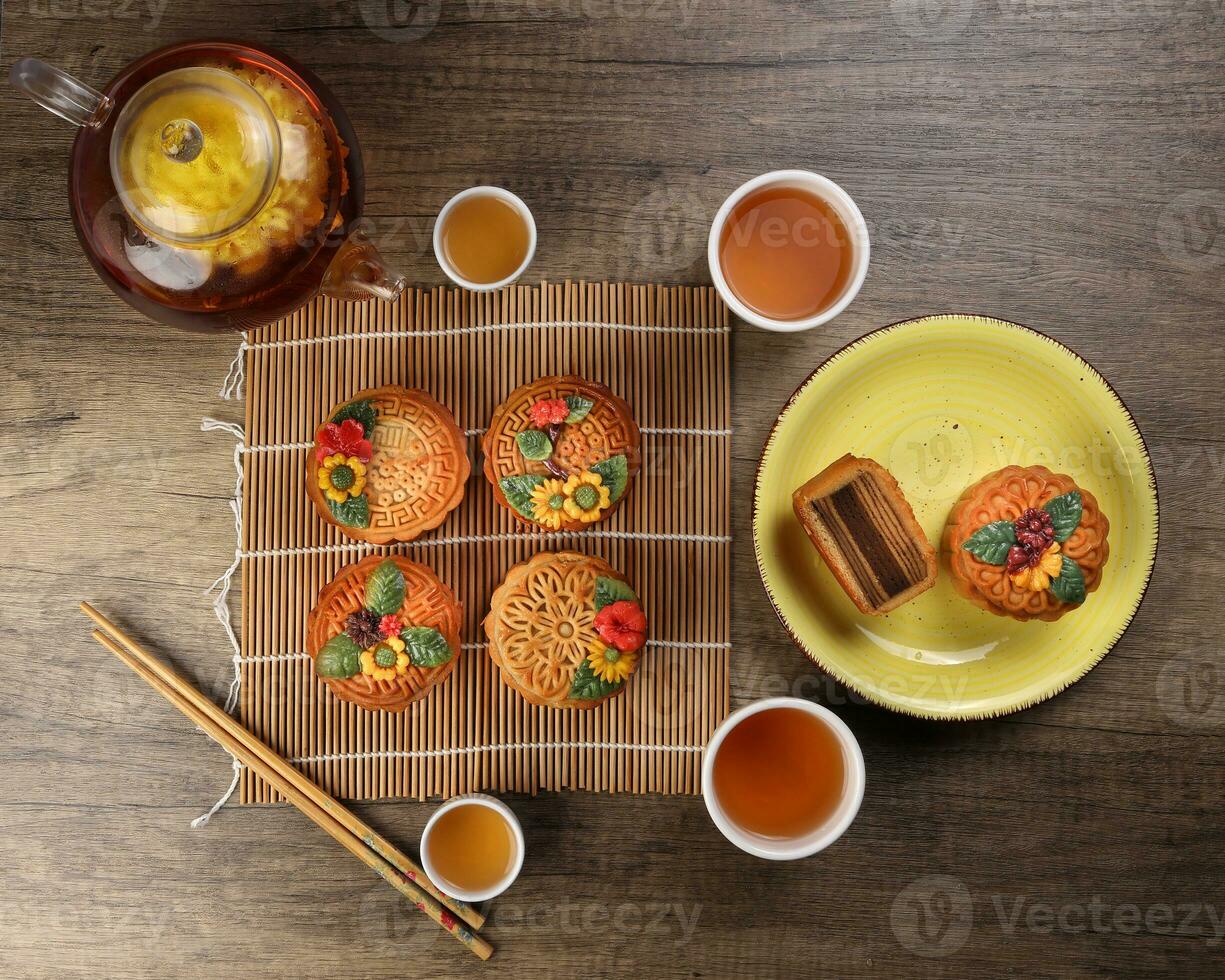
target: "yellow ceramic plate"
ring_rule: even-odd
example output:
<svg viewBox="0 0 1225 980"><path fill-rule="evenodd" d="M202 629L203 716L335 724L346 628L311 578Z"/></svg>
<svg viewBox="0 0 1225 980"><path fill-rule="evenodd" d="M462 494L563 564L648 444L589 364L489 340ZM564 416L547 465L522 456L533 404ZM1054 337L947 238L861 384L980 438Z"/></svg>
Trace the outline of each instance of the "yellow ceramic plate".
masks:
<svg viewBox="0 0 1225 980"><path fill-rule="evenodd" d="M1146 446L1130 414L1108 383L1075 353L1042 334L1008 322L975 316L943 315L903 322L869 334L832 356L812 374L787 403L765 447L758 470L753 529L760 574L781 621L810 658L844 684L876 703L905 713L936 719L973 719L1019 710L1056 694L1088 672L1118 640L1136 612L1152 571L1158 536L1157 491ZM861 615L824 565L793 514L791 492L846 452L875 459L895 475L931 541L938 546L947 515L964 488L984 475L1010 464L1041 465L1068 475L1095 495L1110 522L1110 554L1101 585L1082 606L1054 622L1018 622L982 611L953 592L944 558L936 587L883 618Z"/></svg>

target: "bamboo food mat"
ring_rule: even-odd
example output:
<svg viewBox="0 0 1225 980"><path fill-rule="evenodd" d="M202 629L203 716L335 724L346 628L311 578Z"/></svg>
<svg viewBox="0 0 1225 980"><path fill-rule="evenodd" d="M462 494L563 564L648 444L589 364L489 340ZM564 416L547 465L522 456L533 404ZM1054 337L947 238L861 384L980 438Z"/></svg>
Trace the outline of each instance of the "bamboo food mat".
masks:
<svg viewBox="0 0 1225 980"><path fill-rule="evenodd" d="M245 433L241 445L240 571L242 600L237 696L242 722L330 793L348 799L449 797L463 792L563 790L699 793L702 747L727 711L730 644L730 377L728 312L711 289L599 284L545 285L484 294L409 290L398 304L345 304L323 298L284 320L248 333L239 354L247 385ZM509 568L541 551L568 549L599 555L627 575L639 592L651 627L642 667L621 695L590 711L535 708L500 680L480 627L492 593ZM423 388L449 408L468 437L473 466L463 502L440 527L407 544L377 546L352 541L317 517L304 488L306 453L331 408L360 390L386 384ZM478 458L480 437L496 405L519 385L545 375L571 373L604 383L630 403L643 434L643 467L614 516L587 531L554 534L526 528L495 503ZM305 648L305 623L320 590L344 566L373 553L400 553L431 566L464 603L463 649L453 675L403 714L369 712L337 700L316 676ZM253 771L242 771L240 800L246 804L278 799Z"/></svg>

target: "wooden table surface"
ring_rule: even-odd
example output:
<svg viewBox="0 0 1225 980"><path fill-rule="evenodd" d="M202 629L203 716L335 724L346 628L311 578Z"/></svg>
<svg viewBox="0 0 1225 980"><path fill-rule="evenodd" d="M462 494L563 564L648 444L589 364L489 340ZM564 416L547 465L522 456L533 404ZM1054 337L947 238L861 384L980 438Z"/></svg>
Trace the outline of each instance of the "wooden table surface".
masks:
<svg viewBox="0 0 1225 980"><path fill-rule="evenodd" d="M0 115L3 371L0 428L5 476L0 624L11 664L2 674L0 976L473 976L500 968L511 976L1220 976L1225 967L1223 571L1222 272L1225 268L1225 13L1219 0L544 0L450 3L127 0L13 0L3 12L3 63L36 54L98 85L146 49L191 36L238 35L279 47L313 68L345 103L365 147L372 234L418 285L442 281L428 246L433 214L453 191L480 181L506 185L532 203L541 236L533 277L704 283L708 219L738 182L767 169L801 165L832 176L856 198L873 226L872 269L851 310L811 334L778 337L740 325L735 332L735 703L791 690L832 705L860 736L870 775L861 817L838 845L815 859L780 865L758 862L723 842L698 799L548 795L510 800L525 822L530 856L521 880L493 909L488 935L499 952L483 969L290 808L227 808L202 831L187 826L228 784L229 760L90 641L75 603L84 596L133 625L220 699L230 673L229 652L202 591L233 556L231 441L199 430L202 415L240 420L241 406L215 396L237 340L161 330L119 303L92 273L73 236L64 192L70 128L6 90ZM1161 550L1152 586L1131 630L1095 671L1052 702L995 722L923 724L857 703L806 663L774 619L755 571L749 533L752 467L780 403L819 361L851 338L897 319L946 310L980 311L1030 324L1073 346L1109 378L1137 417L1154 457L1162 498ZM431 806L406 802L365 805L360 812L396 841L415 842Z"/></svg>

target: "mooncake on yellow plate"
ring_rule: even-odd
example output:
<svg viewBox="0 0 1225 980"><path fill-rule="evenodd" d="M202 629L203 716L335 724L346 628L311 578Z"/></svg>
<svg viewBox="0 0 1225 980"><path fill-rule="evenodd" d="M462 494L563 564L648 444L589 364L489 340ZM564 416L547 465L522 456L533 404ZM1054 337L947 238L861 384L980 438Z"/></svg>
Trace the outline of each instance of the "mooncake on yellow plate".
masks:
<svg viewBox="0 0 1225 980"><path fill-rule="evenodd" d="M1093 494L1066 475L1054 473L1040 465L1024 467L1014 465L993 472L966 489L953 508L943 536L955 587L960 594L987 611L1022 621L1033 619L1053 621L1078 608L1099 585L1109 554L1109 522Z"/></svg>

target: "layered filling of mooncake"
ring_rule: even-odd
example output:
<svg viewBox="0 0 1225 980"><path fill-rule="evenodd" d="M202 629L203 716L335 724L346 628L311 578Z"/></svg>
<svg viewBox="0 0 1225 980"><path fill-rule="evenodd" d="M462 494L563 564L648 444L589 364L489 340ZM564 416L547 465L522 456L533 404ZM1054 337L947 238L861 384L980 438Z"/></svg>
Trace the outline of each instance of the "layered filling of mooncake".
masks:
<svg viewBox="0 0 1225 980"><path fill-rule="evenodd" d="M889 495L870 474L862 473L829 495L813 500L810 505L824 526L846 568L867 601L875 608L925 580L929 573L929 567L924 554Z"/></svg>

